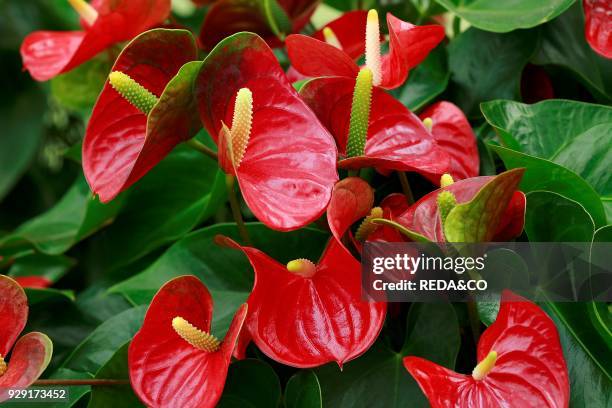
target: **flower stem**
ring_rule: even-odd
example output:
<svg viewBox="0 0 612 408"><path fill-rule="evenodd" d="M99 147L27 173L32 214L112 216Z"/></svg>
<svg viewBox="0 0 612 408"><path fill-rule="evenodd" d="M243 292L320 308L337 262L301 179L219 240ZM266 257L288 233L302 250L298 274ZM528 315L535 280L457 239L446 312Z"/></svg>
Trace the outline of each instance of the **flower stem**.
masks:
<svg viewBox="0 0 612 408"><path fill-rule="evenodd" d="M185 142L186 145L199 152L213 159L213 160L218 161L218 158L217 153L194 138L191 138Z"/></svg>
<svg viewBox="0 0 612 408"><path fill-rule="evenodd" d="M130 385L130 380L106 379L41 379L43 380L38 380L33 383L34 386L113 386Z"/></svg>
<svg viewBox="0 0 612 408"><path fill-rule="evenodd" d="M414 201L414 197L412 192L405 172L401 171L398 171L397 173L401 184L403 192L406 197L408 204L412 204L416 201Z"/></svg>
<svg viewBox="0 0 612 408"><path fill-rule="evenodd" d="M235 184L235 176L227 174L226 177L226 184L228 199L231 209L233 217L237 225L238 230L241 237L245 245L253 245L243 220L237 195L234 188Z"/></svg>

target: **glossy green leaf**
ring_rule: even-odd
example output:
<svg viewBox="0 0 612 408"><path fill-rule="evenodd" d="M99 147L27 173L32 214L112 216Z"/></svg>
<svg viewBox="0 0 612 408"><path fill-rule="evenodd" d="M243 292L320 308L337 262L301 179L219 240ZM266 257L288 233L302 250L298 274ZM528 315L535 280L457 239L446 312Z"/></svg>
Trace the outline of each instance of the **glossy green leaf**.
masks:
<svg viewBox="0 0 612 408"><path fill-rule="evenodd" d="M480 116L479 103L495 99L518 99L521 74L524 67L533 53L537 44L537 32L521 30L506 34L497 34L470 28L451 41L448 48L449 56L449 67L451 75L451 83L450 92L452 96L451 100L461 108L470 117Z"/></svg>
<svg viewBox="0 0 612 408"><path fill-rule="evenodd" d="M612 160L612 107L562 100L548 100L532 105L527 105L512 101L496 101L485 103L481 106L482 112L489 123L496 128L505 145L515 150L552 161L573 171L589 183L601 196L608 218L612 217L612 173L609 168Z"/></svg>
<svg viewBox="0 0 612 408"><path fill-rule="evenodd" d="M468 21L471 25L484 30L496 32L509 32L521 28L530 28L551 20L561 14L573 4L575 0L517 0L509 1L487 0L435 0L440 4L453 13Z"/></svg>
<svg viewBox="0 0 612 408"><path fill-rule="evenodd" d="M292 376L287 383L285 391L284 401L287 408L322 408L322 400L320 384L316 374L310 370L303 370Z"/></svg>
<svg viewBox="0 0 612 408"><path fill-rule="evenodd" d="M137 397L129 384L123 385L116 385L108 387L92 387L91 398L88 408L105 408L109 407L120 408L129 408L144 407ZM128 341L119 348L108 361L108 362L101 367L96 374L95 379L129 380L128 361L128 350L130 342Z"/></svg>
<svg viewBox="0 0 612 408"><path fill-rule="evenodd" d="M281 389L280 382L276 373L268 364L262 361L253 359L247 359L231 364L229 370L223 394L217 406L219 408L241 408L245 407L260 408L278 407L281 397Z"/></svg>
<svg viewBox="0 0 612 408"><path fill-rule="evenodd" d="M45 278L50 282L54 283L67 273L69 269L75 265L75 260L61 255L47 255L34 253L19 257L14 260L7 274L13 277L40 276Z"/></svg>
<svg viewBox="0 0 612 408"><path fill-rule="evenodd" d="M563 67L571 71L600 99L604 102L610 102L612 98L612 60L606 59L593 51L586 41L584 29L585 25L581 1L576 1L574 6L558 18L541 27L541 43L535 56L533 62L539 65L553 65Z"/></svg>
<svg viewBox="0 0 612 408"><path fill-rule="evenodd" d="M24 288L25 291L28 298L28 303L30 306L45 302L53 299L59 297L64 297L70 301L74 301L75 297L73 291L69 290L62 290L46 288L45 289L37 288Z"/></svg>
<svg viewBox="0 0 612 408"><path fill-rule="evenodd" d="M520 191L527 192L543 190L555 192L581 204L591 216L596 226L606 225L606 213L600 196L587 182L574 172L550 161L532 156L491 144L490 148L499 155L508 169L520 167L526 168L520 187Z"/></svg>
<svg viewBox="0 0 612 408"><path fill-rule="evenodd" d="M77 110L86 110L92 108L96 101L108 77L114 58L110 59L108 54L104 53L88 61L72 70L57 77L51 80L51 91L53 96L63 105L69 108Z"/></svg>
<svg viewBox="0 0 612 408"><path fill-rule="evenodd" d="M220 233L240 242L240 236L234 224L218 224L191 233L171 246L157 261L144 271L111 288L110 292L122 294L137 304L148 303L163 284L174 277L190 274L197 276L209 289L215 302L213 317L213 333L225 333L232 318L239 305L245 301L252 288L253 280L253 271L247 259L240 251L218 246L213 240ZM283 263L296 258L318 259L328 236L318 230L306 229L288 233L282 233L270 230L260 223L246 224L254 246Z"/></svg>
<svg viewBox="0 0 612 408"><path fill-rule="evenodd" d="M390 408L409 407L428 407L427 400L415 381L403 366L402 358L409 355L425 358L452 369L460 346L459 327L454 309L450 304L440 303L422 304L414 303L411 308L408 318L408 334L400 352L392 351L380 338L372 348L359 358L346 364L341 372L337 365L330 364L316 370L321 386L324 406L348 408L367 407L386 407Z"/></svg>
<svg viewBox="0 0 612 408"><path fill-rule="evenodd" d="M500 174L484 185L470 201L456 205L448 214L444 223L444 234L448 242L462 243L487 242L492 240L501 219L523 175L523 169L515 169Z"/></svg>
<svg viewBox="0 0 612 408"><path fill-rule="evenodd" d="M416 111L422 108L431 102L446 89L450 75L447 65L447 61L446 48L439 46L431 52L427 58L412 71L411 71L406 85L390 92L412 111Z"/></svg>
<svg viewBox="0 0 612 408"><path fill-rule="evenodd" d="M88 186L84 178L80 176L55 206L46 212L24 223L13 233L0 240L0 253L14 253L32 246L43 253L52 255L63 253L75 244L113 221L122 204L122 199L120 198L108 204L101 204L97 199L93 199Z"/></svg>
<svg viewBox="0 0 612 408"><path fill-rule="evenodd" d="M598 302L591 302L588 306L589 314L592 323L599 333L601 337L606 343L611 350L612 348L612 309L608 303ZM607 243L612 242L612 225L608 225L595 231L593 238L593 243ZM596 264L604 265L609 263L609 254L601 251L592 251L591 261Z"/></svg>

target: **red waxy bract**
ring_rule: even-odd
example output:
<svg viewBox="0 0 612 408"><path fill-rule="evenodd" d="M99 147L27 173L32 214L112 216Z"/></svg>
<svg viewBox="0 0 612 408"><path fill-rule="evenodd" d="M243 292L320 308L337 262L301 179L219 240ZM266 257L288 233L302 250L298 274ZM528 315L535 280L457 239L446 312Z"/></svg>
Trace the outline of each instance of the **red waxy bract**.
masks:
<svg viewBox="0 0 612 408"><path fill-rule="evenodd" d="M0 358L5 359L10 351L11 355L6 372L0 374L0 403L8 398L8 389L15 388L27 388L39 377L46 368L51 358L52 344L48 337L42 333L32 332L23 336L15 343L26 324L28 315L28 308L27 297L20 285L12 279L0 274L0 328Z"/></svg>
<svg viewBox="0 0 612 408"><path fill-rule="evenodd" d="M90 5L97 10L98 16L94 23L90 26L83 22L83 31L68 31L64 32L44 31L39 31L29 34L24 40L21 47L21 54L25 68L30 72L33 78L39 81L44 81L52 78L59 74L70 70L95 56L95 55L116 43L129 40L143 31L163 22L168 17L170 10L170 0L95 0Z"/></svg>
<svg viewBox="0 0 612 408"><path fill-rule="evenodd" d="M585 17L585 36L587 41L595 52L607 58L612 58L612 3L608 0L583 0L583 5Z"/></svg>
<svg viewBox="0 0 612 408"><path fill-rule="evenodd" d="M160 161L178 144L194 136L200 126L195 109L189 109L189 104L177 89L180 84L164 93L168 84L184 65L198 57L194 40L188 31L178 30L157 29L146 32L135 39L125 48L114 65L113 71L122 71L157 96L161 97L148 116L141 112L117 92L107 81L95 105L87 129L83 145L83 170L92 191L99 195L101 202L108 202L143 176Z"/></svg>
<svg viewBox="0 0 612 408"><path fill-rule="evenodd" d="M432 49L438 45L444 37L444 28L438 25L416 26L398 19L388 12L387 21L389 29L389 52L382 56L382 81L379 86L386 89L397 88L406 81L409 71L423 61ZM309 77L332 76L343 76L351 78L355 78L360 68L354 60L360 55L356 53L357 49L351 43L346 52L318 39L299 34L288 36L286 41L287 51L293 67L302 74ZM365 44L365 19L362 27L353 27L353 33L362 33L362 43ZM358 48L362 53L365 46Z"/></svg>
<svg viewBox="0 0 612 408"><path fill-rule="evenodd" d="M244 157L235 172L244 199L257 218L272 228L279 230L289 230L301 227L317 219L325 210L330 198L333 186L338 179L336 168L337 152L333 138L299 96L288 80L270 48L260 37L250 33L239 33L221 42L205 60L195 83L196 94L201 119L209 133L220 147L220 160L225 151L220 143L219 136L223 123L231 127L236 96L240 88L247 88L252 92L253 114L250 136ZM233 172L225 166L224 171Z"/></svg>
<svg viewBox="0 0 612 408"><path fill-rule="evenodd" d="M433 183L438 183L441 175L449 170L450 157L438 144L433 135L429 133L418 117L390 95L375 86L372 92L371 110L364 156L345 158L339 162L339 168L355 169L366 167L375 167L380 170L415 171L429 178ZM339 78L318 78L305 83L300 92L306 102L335 137L340 153L345 155L349 128L352 99L355 83L355 79Z"/></svg>
<svg viewBox="0 0 612 408"><path fill-rule="evenodd" d="M433 122L432 133L439 146L450 155L450 167L448 173L456 180L479 176L479 157L476 138L468 121L463 113L458 107L451 103L446 101L440 101L430 106L419 115L420 119L430 118Z"/></svg>
<svg viewBox="0 0 612 408"><path fill-rule="evenodd" d="M25 288L45 288L49 287L52 283L50 280L43 276L36 276L24 276L14 277L14 280L21 286Z"/></svg>
<svg viewBox="0 0 612 408"><path fill-rule="evenodd" d="M172 322L175 317L182 317L200 330L210 332L213 309L213 301L207 288L195 276L182 276L167 282L159 291L153 299L146 314L143 325L130 344L128 357L131 384L139 398L150 407L178 408L195 407L214 407L222 394L232 354L247 311L246 305L241 306L236 313L225 337L217 351L209 352L196 348L179 336L172 326Z"/></svg>
<svg viewBox="0 0 612 408"><path fill-rule="evenodd" d="M569 385L567 369L556 328L552 320L536 305L506 290L502 296L500 311L496 320L481 336L478 345L477 358L480 363L492 351L497 352L497 360L490 372L482 380L476 380L470 375L460 374L419 357L404 357L404 365L415 379L428 398L432 408L453 407L485 408L492 407L540 407L563 408L569 405Z"/></svg>
<svg viewBox="0 0 612 408"><path fill-rule="evenodd" d="M242 247L225 237L220 237L223 243L241 250L246 254L255 272L255 285L248 300L249 310L245 326L256 345L267 355L280 363L300 368L313 367L334 361L341 365L359 356L373 344L384 322L386 303L363 302L361 298L361 285L360 264L335 239L331 239L317 266L313 277L304 277L288 271L286 267L255 248Z"/></svg>
<svg viewBox="0 0 612 408"><path fill-rule="evenodd" d="M374 202L374 191L367 182L358 177L350 177L342 180L335 185L327 211L327 218L330 229L334 237L340 242L344 234L350 227L355 222L365 217L369 214Z"/></svg>

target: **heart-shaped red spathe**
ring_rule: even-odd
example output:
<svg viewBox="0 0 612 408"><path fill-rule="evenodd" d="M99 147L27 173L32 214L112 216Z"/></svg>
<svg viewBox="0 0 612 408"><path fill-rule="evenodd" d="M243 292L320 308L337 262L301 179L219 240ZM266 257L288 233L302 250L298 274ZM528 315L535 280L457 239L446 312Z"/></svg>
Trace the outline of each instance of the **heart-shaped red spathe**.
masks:
<svg viewBox="0 0 612 408"><path fill-rule="evenodd" d="M205 50L211 50L219 42L228 36L240 32L246 31L256 33L262 37L272 46L279 46L283 44L273 32L263 9L263 0L256 1L248 0L217 0L212 4L207 13L200 31L199 40ZM320 0L274 0L281 7L290 21L292 32L299 32L308 22Z"/></svg>
<svg viewBox="0 0 612 408"><path fill-rule="evenodd" d="M612 58L612 3L608 0L583 0L583 5L585 17L585 36L587 41L593 50L604 57L608 58Z"/></svg>
<svg viewBox="0 0 612 408"><path fill-rule="evenodd" d="M153 299L146 314L142 327L135 336L129 347L128 359L131 384L138 397L149 407L214 407L222 393L235 344L247 313L247 305L242 305L236 313L226 335L217 351L209 352L196 348L179 336L172 326L172 320L176 317L182 317L198 329L209 332L212 320L213 300L206 286L194 276L182 276L167 282L158 292Z"/></svg>
<svg viewBox="0 0 612 408"><path fill-rule="evenodd" d="M344 13L344 14L324 26L332 30L342 47L342 51L354 60L365 54L365 30L368 12L365 10L355 10ZM323 33L324 27L314 33L312 37L320 41L326 41ZM383 35L380 40L384 40Z"/></svg>
<svg viewBox="0 0 612 408"><path fill-rule="evenodd" d="M409 71L423 61L432 49L436 47L444 38L444 28L438 25L416 26L398 19L391 14L387 12L387 24L389 28L389 52L382 56L382 64L381 68L382 80L379 86L386 89L393 89L402 85L408 77ZM297 34L288 36L286 40L288 54L293 67L302 74L310 77L333 76L343 76L355 78L360 69L355 60L360 55L356 53L357 48L351 43L346 52L321 40ZM351 40L356 33L361 33L363 46L358 49L363 52L365 48L365 18L360 27L353 26Z"/></svg>
<svg viewBox="0 0 612 408"><path fill-rule="evenodd" d="M195 89L200 116L205 127L218 144L223 122L231 126L237 92L242 88L247 88L252 92L253 112L251 132L245 154L235 173L245 201L256 217L271 228L284 231L299 228L317 219L325 210L338 177L336 169L337 151L333 138L309 108L301 99L288 80L270 48L259 36L249 33L238 33L224 40L212 51L203 63L195 84Z"/></svg>
<svg viewBox="0 0 612 408"><path fill-rule="evenodd" d="M46 335L36 332L29 333L16 340L26 324L28 315L28 307L27 298L21 286L14 280L4 275L0 275L0 328L0 358L6 359L7 354L12 354L7 364L7 370L0 377L0 403L8 398L8 389L15 388L27 388L39 377L49 364L52 352L52 343Z"/></svg>
<svg viewBox="0 0 612 408"><path fill-rule="evenodd" d="M375 341L384 323L386 304L362 301L360 263L351 256L336 239L331 239L320 260L312 277L305 277L289 272L286 267L255 248L242 247L225 237L218 237L225 244L242 250L248 258L255 272L255 283L251 294L248 299L249 311L245 325L252 339L262 352L279 363L301 368L316 367L333 361L341 366L365 352Z"/></svg>
<svg viewBox="0 0 612 408"><path fill-rule="evenodd" d="M444 101L439 101L430 106L419 115L420 119L430 118L433 122L433 124L431 132L438 144L450 157L450 167L448 173L456 180L479 176L479 158L476 137L467 119L462 111L455 105L450 102Z"/></svg>
<svg viewBox="0 0 612 408"><path fill-rule="evenodd" d="M398 216L396 221L410 230L418 233L435 242L445 242L437 201L438 194L444 190L452 192L455 196L458 204L470 201L486 183L492 180L495 176L481 176L458 181L448 186L432 192L423 197L402 214ZM521 191L515 191L507 206L503 216L500 220L493 241L507 241L517 237L523 230L525 215L526 197Z"/></svg>
<svg viewBox="0 0 612 408"><path fill-rule="evenodd" d="M327 218L329 226L333 236L340 242L344 234L351 226L355 222L365 217L369 214L374 202L374 191L366 181L358 177L348 177L338 182L334 187L332 195L327 211Z"/></svg>
<svg viewBox="0 0 612 408"><path fill-rule="evenodd" d="M187 30L156 29L144 33L133 40L123 51L113 66L113 71L122 71L161 99L148 115L144 114L121 96L107 81L97 101L88 124L83 144L83 170L92 191L99 196L102 202L108 202L143 176L160 161L178 144L194 136L200 126L195 107L190 108L191 96L190 85L187 91L188 96L181 92L180 84L170 86L169 83L186 63L197 58L197 49L193 38ZM193 69L193 66L186 65L183 69Z"/></svg>
<svg viewBox="0 0 612 408"><path fill-rule="evenodd" d="M343 159L338 164L340 168L355 169L366 167L374 167L383 171L393 170L418 172L437 184L441 175L449 170L450 157L438 144L432 134L427 131L420 119L390 95L378 88L373 87L372 94L370 117L364 156ZM350 116L355 79L336 77L334 78L316 78L306 83L300 91L301 96L334 136L341 154L345 154L349 130Z"/></svg>
<svg viewBox="0 0 612 408"><path fill-rule="evenodd" d="M52 282L44 276L30 275L32 276L22 276L14 277L14 280L21 286L25 288L46 288L50 286Z"/></svg>
<svg viewBox="0 0 612 408"><path fill-rule="evenodd" d="M25 68L29 71L33 78L39 81L45 81L70 70L90 59L100 52L119 42L127 41L142 32L164 21L170 13L170 0L99 0L91 3L99 15L91 27L84 23L83 31L67 31L63 32L45 31L39 31L29 34L24 40L21 46L21 54Z"/></svg>
<svg viewBox="0 0 612 408"><path fill-rule="evenodd" d="M470 375L460 374L419 357L404 357L404 365L417 382L427 397L432 408L453 407L485 408L492 407L542 407L559 408L568 407L570 391L567 369L559 339L559 335L553 322L538 306L506 290L502 295L501 306L497 319L482 335L478 344L477 358L480 362L492 351L497 351L497 361L489 373L482 380L476 380Z"/></svg>

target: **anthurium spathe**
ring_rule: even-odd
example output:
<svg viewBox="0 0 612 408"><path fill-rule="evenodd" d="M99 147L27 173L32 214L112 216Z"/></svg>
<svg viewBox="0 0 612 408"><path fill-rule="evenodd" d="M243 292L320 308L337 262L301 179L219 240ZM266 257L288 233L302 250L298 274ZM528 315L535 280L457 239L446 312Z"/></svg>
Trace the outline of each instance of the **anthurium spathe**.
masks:
<svg viewBox="0 0 612 408"><path fill-rule="evenodd" d="M88 124L83 144L83 170L92 191L99 196L102 202L108 202L143 176L169 153L176 145L193 137L201 127L192 98L190 81L184 81L181 76L197 69L200 63L185 64L196 59L197 51L194 39L187 30L155 29L142 34L127 45L114 64L112 72L97 101Z"/></svg>
<svg viewBox="0 0 612 408"><path fill-rule="evenodd" d="M568 407L570 391L567 369L557 330L552 320L536 305L506 290L502 295L500 310L496 320L482 335L478 343L477 356L478 362L471 375L460 374L419 357L404 357L404 364L406 368L415 379L427 397L432 408L453 407L485 408L492 407L538 407L561 408Z"/></svg>
<svg viewBox="0 0 612 408"><path fill-rule="evenodd" d="M247 305L242 305L236 312L224 339L220 341L210 333L213 309L213 300L206 286L194 276L182 276L167 282L154 297L147 312L142 326L130 344L128 356L130 379L135 393L148 407L180 408L197 407L201 408L214 407L222 394L233 350L247 312Z"/></svg>
<svg viewBox="0 0 612 408"><path fill-rule="evenodd" d="M599 54L607 58L612 58L612 3L607 0L583 0L583 5L585 17L585 36L587 41L593 50Z"/></svg>
<svg viewBox="0 0 612 408"><path fill-rule="evenodd" d="M53 347L50 339L44 334L37 332L30 332L17 340L19 335L25 327L28 316L28 304L26 295L20 285L12 279L4 275L0 275L0 327L3 327L0 331L0 403L8 398L8 389L15 388L27 388L38 379L50 362ZM10 351L10 359L6 360Z"/></svg>
<svg viewBox="0 0 612 408"><path fill-rule="evenodd" d="M476 137L467 119L462 111L455 105L450 102L444 101L439 101L426 108L419 116L430 130L438 144L450 157L450 165L448 173L456 180L479 176L479 158Z"/></svg>
<svg viewBox="0 0 612 408"><path fill-rule="evenodd" d="M52 78L59 74L70 70L90 59L100 52L117 43L129 40L144 31L162 22L168 17L170 10L170 0L93 0L90 4L83 0L68 0L79 14L81 18L82 31L65 31L61 32L47 31L39 31L29 34L24 40L21 47L21 54L25 68L29 71L33 78L39 81L44 81Z"/></svg>
<svg viewBox="0 0 612 408"><path fill-rule="evenodd" d="M270 45L275 46L283 44L281 40L286 34L300 31L308 22L320 1L321 0L215 0L208 11L200 31L199 39L205 50L211 50L220 41L230 35L243 31L256 33L265 39Z"/></svg>
<svg viewBox="0 0 612 408"><path fill-rule="evenodd" d="M289 230L301 227L313 221L323 213L329 201L333 187L338 178L336 167L337 151L333 138L309 108L301 99L288 80L269 46L257 35L250 33L238 33L224 40L210 53L203 63L194 85L201 119L205 127L219 146L219 163L226 173L236 177L245 201L256 217L270 227L279 230Z"/></svg>
<svg viewBox="0 0 612 408"><path fill-rule="evenodd" d="M437 184L442 174L449 171L450 157L438 144L434 136L429 132L420 119L398 101L381 89L372 86L372 74L368 68L364 68L355 79L338 77L332 78L316 78L306 83L300 91L302 97L334 136L342 158L338 164L339 168L354 169L365 167L374 167L384 171L393 170L418 172Z"/></svg>
<svg viewBox="0 0 612 408"><path fill-rule="evenodd" d="M396 221L408 229L422 235L431 241L442 242L447 241L442 219L457 205L470 202L488 185L497 188L496 195L490 196L481 204L485 207L480 209L481 223L480 228L485 238L481 241L507 241L520 235L523 229L525 216L525 195L517 189L523 173L524 169L515 169L496 176L485 176L470 178L453 182L452 177L446 175L441 182L441 188L424 196L406 211L397 217ZM453 201L449 207L442 209L440 195ZM485 225L484 216L493 218ZM500 182L497 186L489 184ZM454 242L465 242L459 241L450 240ZM461 217L457 217L461 223ZM464 217L463 222L467 221Z"/></svg>
<svg viewBox="0 0 612 408"><path fill-rule="evenodd" d="M356 48L353 44L347 44L347 51L344 51L344 44L332 40L333 29L328 30L327 41L298 34L288 36L286 42L288 54L293 67L300 73L309 77L336 76L355 78L360 69L355 60L359 55L355 51L365 50L365 66L372 70L374 78L374 85L387 89L392 89L400 86L406 81L409 71L425 59L431 50L437 46L444 38L444 28L438 25L416 26L398 19L391 14L387 13L387 24L389 28L389 50L387 54L381 56L381 48L379 20L376 10L370 10L364 25L352 27L353 33L362 33L362 41L363 47ZM338 38L339 33L334 36Z"/></svg>
<svg viewBox="0 0 612 408"><path fill-rule="evenodd" d="M302 368L319 366L333 361L341 366L365 352L374 342L383 325L386 309L386 303L365 302L361 298L361 284L360 263L335 239L331 239L317 264L305 259L297 259L284 266L255 248L240 246L227 237L218 237L219 242L242 250L249 259L255 273L255 284L248 299L249 311L245 325L249 335L261 351L274 360L287 365Z"/></svg>

